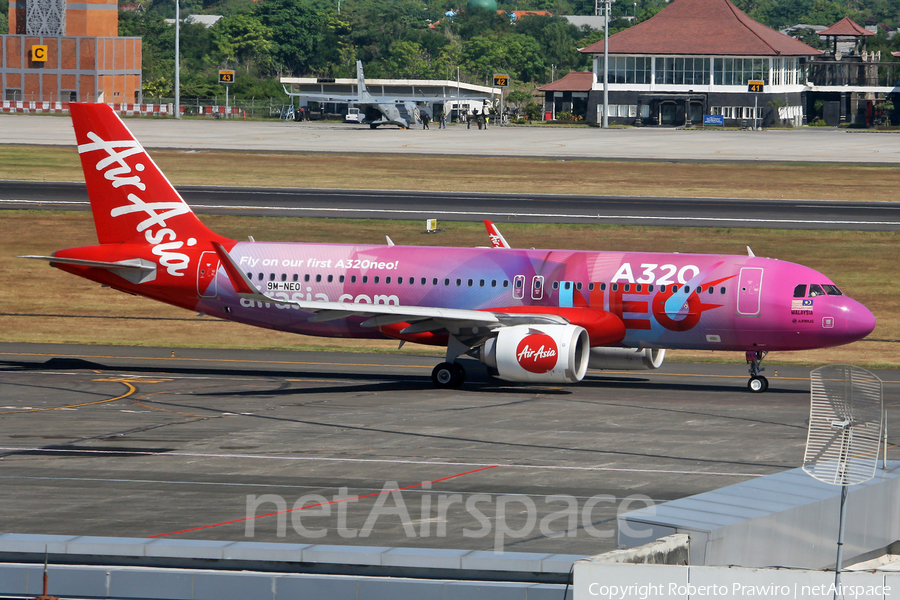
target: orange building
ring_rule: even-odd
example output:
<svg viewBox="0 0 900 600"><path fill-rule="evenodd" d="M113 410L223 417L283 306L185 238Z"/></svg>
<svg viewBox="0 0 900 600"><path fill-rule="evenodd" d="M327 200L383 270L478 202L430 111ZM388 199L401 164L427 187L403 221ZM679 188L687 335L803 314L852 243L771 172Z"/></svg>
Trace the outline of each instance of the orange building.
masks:
<svg viewBox="0 0 900 600"><path fill-rule="evenodd" d="M9 35L0 35L0 99L7 101L61 102L78 101L117 103L139 103L142 83L141 56L141 38L118 36L118 6L116 0L89 0L77 3L60 0L11 0L9 8Z"/></svg>

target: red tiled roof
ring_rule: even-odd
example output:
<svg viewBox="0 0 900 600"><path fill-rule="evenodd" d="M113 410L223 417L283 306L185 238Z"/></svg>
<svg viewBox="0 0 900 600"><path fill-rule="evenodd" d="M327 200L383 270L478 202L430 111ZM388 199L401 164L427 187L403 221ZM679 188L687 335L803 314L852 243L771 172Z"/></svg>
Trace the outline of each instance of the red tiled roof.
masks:
<svg viewBox="0 0 900 600"><path fill-rule="evenodd" d="M615 54L655 54L758 56L802 56L819 55L820 51L756 22L740 10L728 0L673 0L667 7L650 19L637 24L609 37L609 52ZM603 53L603 40L579 50L591 54Z"/></svg>
<svg viewBox="0 0 900 600"><path fill-rule="evenodd" d="M550 84L537 88L540 91L591 91L594 80L594 74L590 71L574 71L569 73L560 79L550 83Z"/></svg>
<svg viewBox="0 0 900 600"><path fill-rule="evenodd" d="M875 35L876 34L860 26L848 17L845 18L826 29L818 32L818 36L854 36L854 37Z"/></svg>

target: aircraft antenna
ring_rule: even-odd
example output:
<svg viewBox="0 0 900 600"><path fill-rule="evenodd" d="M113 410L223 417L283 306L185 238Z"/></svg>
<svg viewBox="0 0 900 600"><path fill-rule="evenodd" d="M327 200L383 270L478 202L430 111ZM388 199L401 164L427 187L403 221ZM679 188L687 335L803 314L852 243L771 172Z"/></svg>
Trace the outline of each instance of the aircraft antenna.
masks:
<svg viewBox="0 0 900 600"><path fill-rule="evenodd" d="M874 475L879 455L883 417L883 388L881 379L866 370L852 365L830 365L813 370L810 375L811 401L808 436L802 470L823 483L842 486L835 572L835 600L839 597L848 486L868 482Z"/></svg>

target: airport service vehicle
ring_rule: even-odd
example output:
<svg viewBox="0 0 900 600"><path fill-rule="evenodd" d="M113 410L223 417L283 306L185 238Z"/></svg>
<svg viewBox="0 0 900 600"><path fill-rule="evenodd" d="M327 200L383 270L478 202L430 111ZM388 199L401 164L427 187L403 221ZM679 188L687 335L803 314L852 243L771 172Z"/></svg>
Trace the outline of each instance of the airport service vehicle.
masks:
<svg viewBox="0 0 900 600"><path fill-rule="evenodd" d="M743 351L750 366L749 390L762 393L769 386L759 367L767 352L831 347L862 339L874 329L875 319L866 307L846 296L825 275L799 264L752 256L555 250L512 249L494 228L491 234L495 248L468 248L236 241L218 235L204 226L108 105L71 103L70 107L99 244L57 251L50 257L32 256L62 270L122 291L249 325L309 335L355 338L388 338L446 347L446 358L431 374L436 387L453 388L463 384L466 372L457 359L465 355L478 359L500 380L540 383L580 382L588 368L649 369L660 367L666 349Z"/></svg>
<svg viewBox="0 0 900 600"><path fill-rule="evenodd" d="M349 107L348 112L345 116L344 122L363 123L365 118L365 113L361 112L359 108L353 107Z"/></svg>

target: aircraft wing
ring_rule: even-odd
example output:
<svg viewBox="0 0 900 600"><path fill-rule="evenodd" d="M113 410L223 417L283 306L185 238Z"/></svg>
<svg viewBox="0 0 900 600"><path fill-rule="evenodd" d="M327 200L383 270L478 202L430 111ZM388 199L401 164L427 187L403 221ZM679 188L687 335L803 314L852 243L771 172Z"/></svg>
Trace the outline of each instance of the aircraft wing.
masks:
<svg viewBox="0 0 900 600"><path fill-rule="evenodd" d="M313 92L291 92L283 84L283 89L288 96L297 97L326 102L346 102L360 105L371 104L392 104L404 102L433 102L472 101L490 101L491 98L480 96L428 96L422 95L374 96L370 94L364 98L357 94L329 94Z"/></svg>
<svg viewBox="0 0 900 600"><path fill-rule="evenodd" d="M283 85L284 90L287 95L291 97L301 97L326 102L344 102L356 104L361 103L358 95L354 94L343 95L337 94L309 93L291 92Z"/></svg>
<svg viewBox="0 0 900 600"><path fill-rule="evenodd" d="M567 324L568 320L558 315L477 310L347 302L301 301L274 298L258 290L226 250L216 242L212 242L238 295L245 299L263 303L296 306L300 309L316 313L309 321L322 322L357 316L370 317L361 325L371 327L378 327L400 323L411 323L402 333L416 333L446 329L453 332L465 327L491 330L501 327L523 324Z"/></svg>

